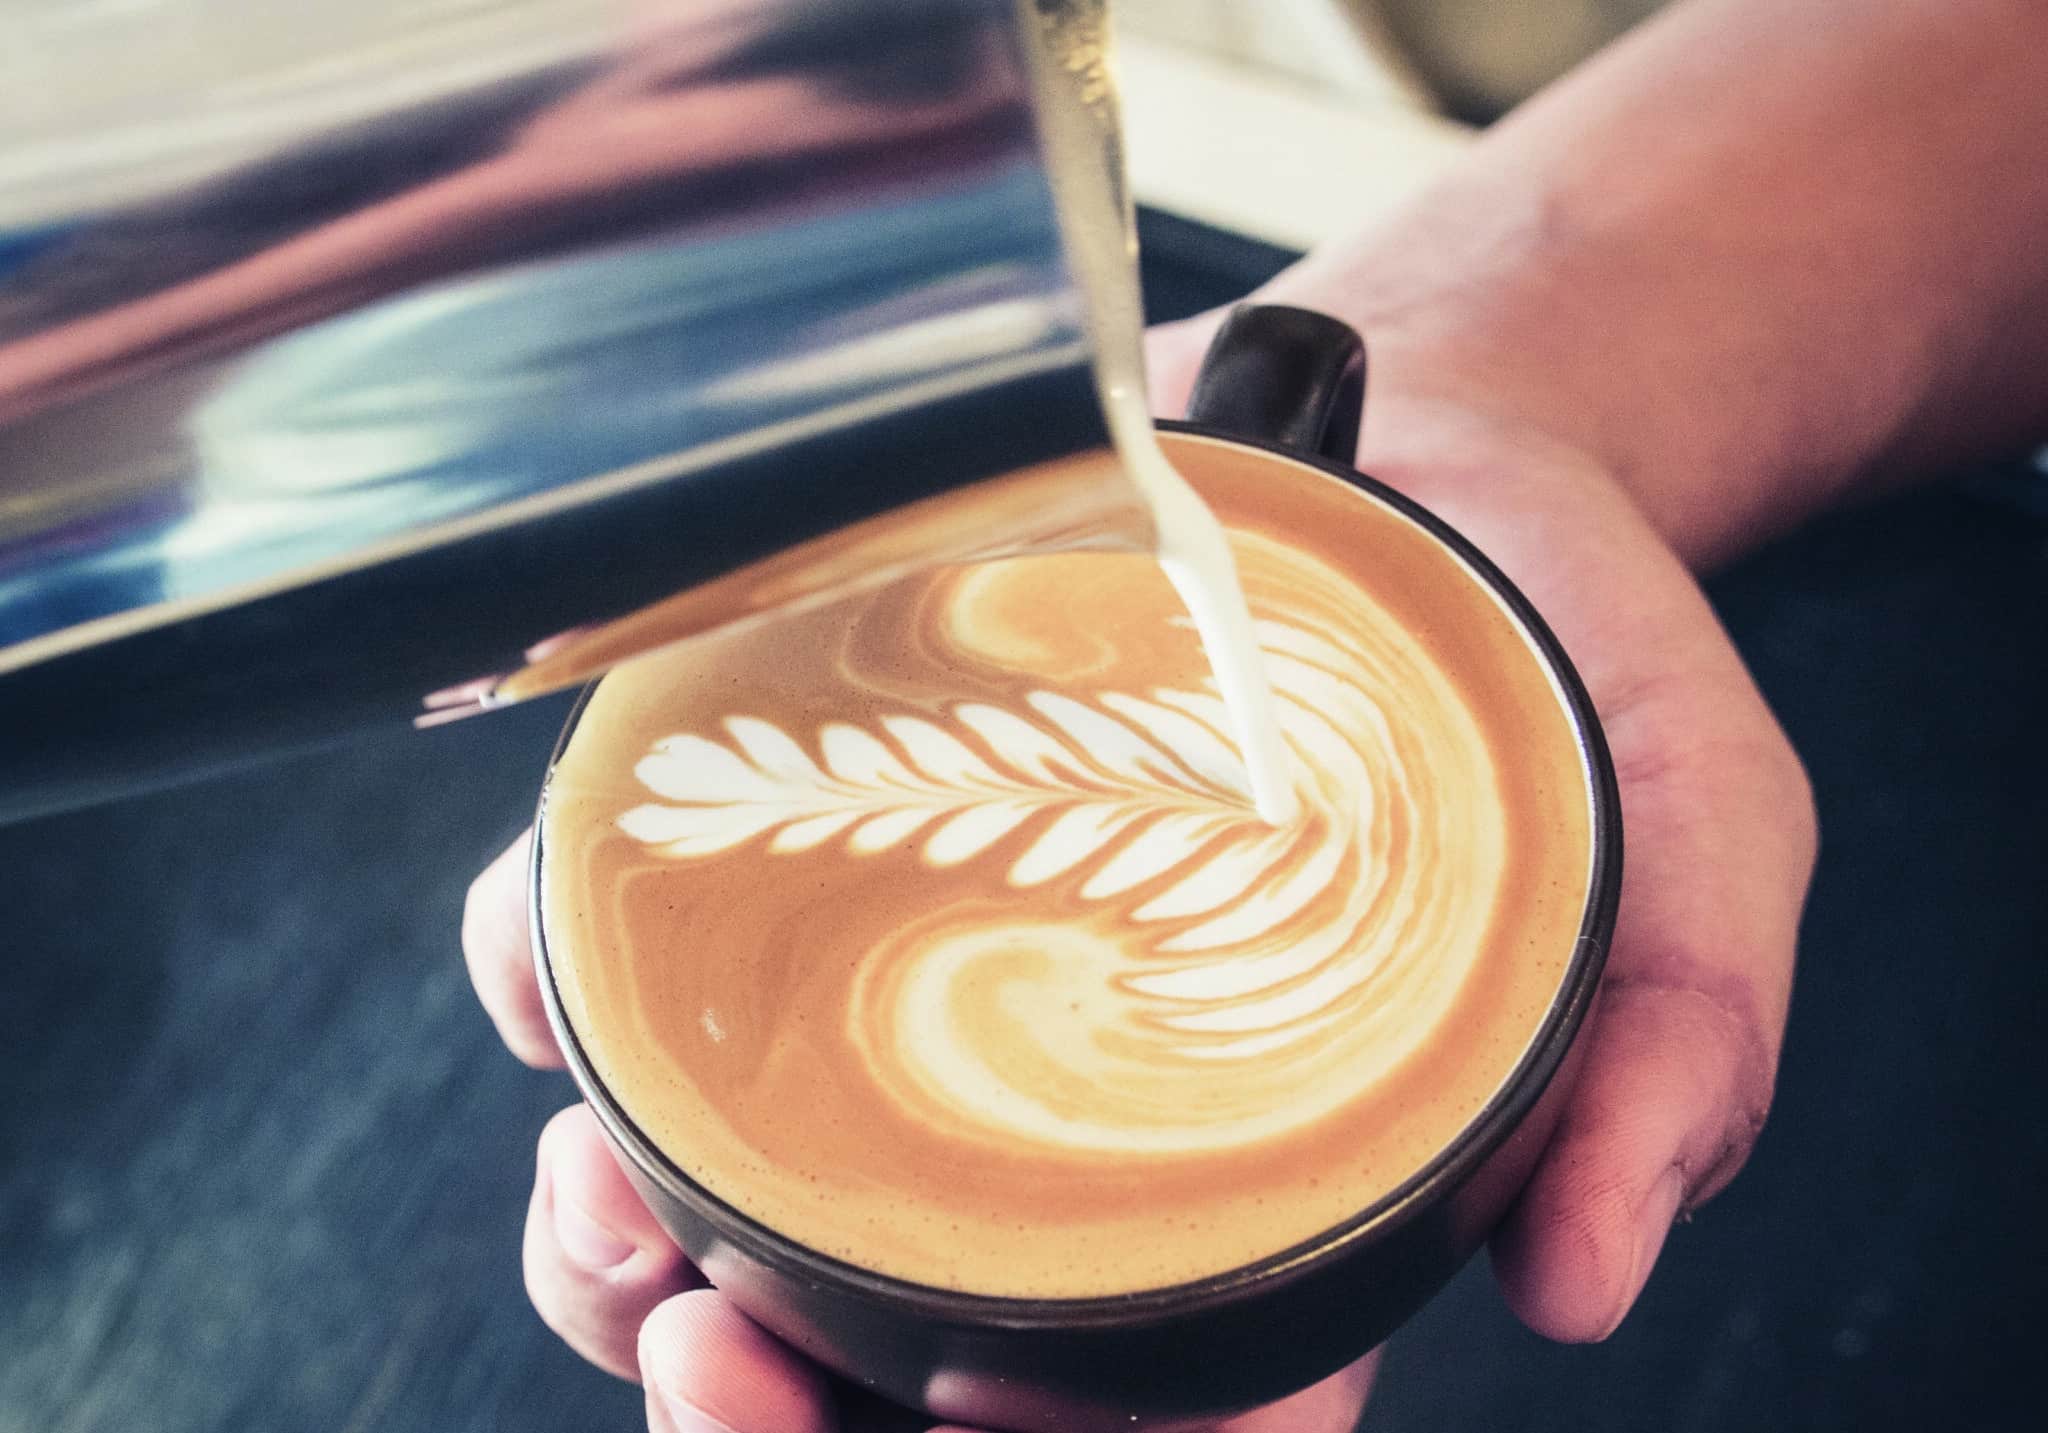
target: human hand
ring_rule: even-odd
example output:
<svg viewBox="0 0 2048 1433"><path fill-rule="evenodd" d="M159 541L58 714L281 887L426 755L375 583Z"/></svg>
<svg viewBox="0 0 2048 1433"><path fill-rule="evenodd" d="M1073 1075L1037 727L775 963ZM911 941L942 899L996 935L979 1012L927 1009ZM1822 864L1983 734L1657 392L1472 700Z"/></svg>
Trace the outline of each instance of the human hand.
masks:
<svg viewBox="0 0 2048 1433"><path fill-rule="evenodd" d="M1803 771L1690 575L1602 465L1528 425L1498 419L1471 398L1412 398L1376 386L1362 445L1362 465L1434 509L1485 549L1542 611L1572 655L1600 710L1620 781L1628 846L1620 913L1600 1001L1584 1034L1584 1062L1550 1146L1494 1241L1495 1267L1510 1303L1535 1330L1563 1340L1597 1340L1613 1330L1641 1291L1675 1215L1709 1199L1738 1169L1765 1117L1784 1023L1797 922L1814 856L1814 819ZM587 1108L561 1113L543 1133L524 1249L528 1289L545 1321L595 1364L647 1384L650 1427L815 1430L838 1427L832 1381L707 1288L627 1184ZM539 1067L561 1064L539 997L526 929L524 836L476 880L464 920L464 945L480 997L513 1052ZM1371 1381L1372 1358L1295 1398L1224 1425L1237 1433L1351 1427ZM1163 410L1179 409L1214 321L1200 321L1155 333L1152 361Z"/></svg>
<svg viewBox="0 0 2048 1433"><path fill-rule="evenodd" d="M657 1433L853 1433L933 1428L935 1422L883 1407L851 1390L758 1327L701 1277L646 1208L624 1176L589 1107L578 1104L555 1115L541 1135L523 1246L526 1287L541 1318L583 1356L614 1374L645 1384L648 1426ZM563 1065L541 1001L527 927L528 836L522 834L472 885L463 922L463 946L479 997L513 1054L538 1068ZM1200 1427L1213 1433L1347 1433L1356 1423L1376 1362L1370 1355L1321 1384L1269 1408ZM941 1424L947 1433L970 1433L956 1424Z"/></svg>
<svg viewBox="0 0 2048 1433"><path fill-rule="evenodd" d="M1466 535L1516 582L1562 641L1597 706L1614 762L1623 807L1624 873L1617 922L1597 1004L1583 1033L1578 1078L1536 1171L1492 1241L1495 1272L1511 1307L1536 1331L1564 1341L1594 1341L1611 1334L1641 1292L1675 1217L1698 1207L1726 1185L1746 1158L1768 1110L1788 1004L1797 928L1817 849L1813 804L1803 769L1691 575L1606 464L1527 419L1490 404L1486 392L1415 345L1391 345L1392 361L1370 372L1359 467L1418 500ZM1218 314L1153 332L1151 365L1157 411L1181 412ZM1285 299L1342 315L1352 289L1297 272L1282 282Z"/></svg>

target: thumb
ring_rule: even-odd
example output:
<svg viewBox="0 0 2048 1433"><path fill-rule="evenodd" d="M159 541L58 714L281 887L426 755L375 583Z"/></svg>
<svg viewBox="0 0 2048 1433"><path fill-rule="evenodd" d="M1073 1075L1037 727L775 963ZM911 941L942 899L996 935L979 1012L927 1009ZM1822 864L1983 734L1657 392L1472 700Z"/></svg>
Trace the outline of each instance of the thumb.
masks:
<svg viewBox="0 0 2048 1433"><path fill-rule="evenodd" d="M676 1295L654 1309L639 1333L638 1352L649 1433L831 1433L838 1427L824 1373L748 1319L716 1289L704 1288Z"/></svg>

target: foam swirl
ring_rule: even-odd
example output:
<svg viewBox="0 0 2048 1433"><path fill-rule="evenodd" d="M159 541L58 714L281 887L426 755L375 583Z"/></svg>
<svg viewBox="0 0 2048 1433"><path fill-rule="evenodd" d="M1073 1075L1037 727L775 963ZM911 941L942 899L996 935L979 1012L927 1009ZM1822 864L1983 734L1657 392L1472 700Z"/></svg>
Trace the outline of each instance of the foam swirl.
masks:
<svg viewBox="0 0 2048 1433"><path fill-rule="evenodd" d="M1012 701L903 702L901 689L860 690L854 716L795 732L761 714L730 714L718 728L663 736L634 766L648 799L621 813L618 828L665 859L854 863L909 859L952 877L952 900L915 912L859 958L845 994L845 1029L869 1077L907 1115L954 1138L1058 1151L1190 1153L1250 1144L1317 1121L1381 1082L1439 1028L1487 939L1507 846L1493 761L1481 731L1425 644L1348 577L1299 549L1240 533L1237 547L1301 803L1299 820L1275 830L1255 818L1220 698L1197 683L1119 689L1089 680L1105 664L1098 633L1021 625L1003 614L1031 611L1045 562L994 565L936 583L930 607L948 645L981 660L1042 674ZM1162 604L1156 641L1185 645L1186 634Z"/></svg>

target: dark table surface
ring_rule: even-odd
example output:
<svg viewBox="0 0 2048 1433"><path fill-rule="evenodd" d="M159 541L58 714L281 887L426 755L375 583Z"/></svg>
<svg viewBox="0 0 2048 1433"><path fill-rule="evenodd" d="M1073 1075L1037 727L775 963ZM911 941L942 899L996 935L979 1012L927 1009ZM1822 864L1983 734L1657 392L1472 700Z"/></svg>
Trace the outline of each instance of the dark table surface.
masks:
<svg viewBox="0 0 2048 1433"><path fill-rule="evenodd" d="M581 1364L536 1320L522 1293L517 1255L536 1132L572 1088L513 1064L470 996L455 934L467 879L524 822L563 704L553 701L429 734L372 733L336 749L120 804L0 830L0 1433L303 1429L624 1430L641 1426L637 1391ZM2048 1026L2048 525L1998 490L1951 488L1828 520L1719 577L1711 593L1815 776L1824 835L1775 1113L1742 1179L1674 1236L1637 1312L1603 1347L1552 1347L1515 1325L1479 1261L1393 1342L1366 1429L2038 1428L2046 1400L2030 1370L2048 1243L2038 1209L2048 1168L2043 1032ZM1281 256L1158 220L1148 230L1154 312L1180 313L1241 291Z"/></svg>

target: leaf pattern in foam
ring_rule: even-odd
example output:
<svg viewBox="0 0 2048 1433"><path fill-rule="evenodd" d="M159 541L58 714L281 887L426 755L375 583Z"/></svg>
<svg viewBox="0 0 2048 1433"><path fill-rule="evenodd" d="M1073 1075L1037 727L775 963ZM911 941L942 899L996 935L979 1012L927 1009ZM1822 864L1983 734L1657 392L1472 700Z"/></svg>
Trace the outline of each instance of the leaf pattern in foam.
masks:
<svg viewBox="0 0 2048 1433"><path fill-rule="evenodd" d="M1046 818L1009 869L1008 879L1018 887L1039 884L1090 866L1082 894L1104 900L1176 871L1272 849L1259 827L1222 839L1250 816L1244 770L1206 704L1184 693L1104 694L1096 704L1039 690L1017 712L978 702L953 707L954 730L924 716L888 715L872 730L844 722L826 723L816 735L816 756L776 724L745 714L724 720L727 743L691 733L665 737L634 767L637 778L659 801L632 807L618 821L625 834L674 858L714 856L765 836L772 854L805 853L842 838L849 853L870 856L922 840L922 856L936 865L955 865L978 857L1035 818Z"/></svg>

